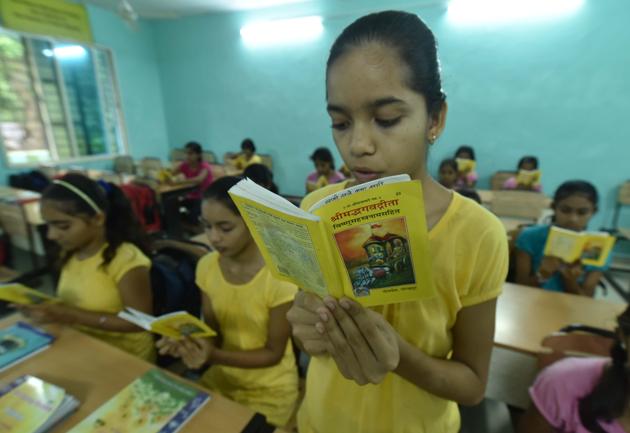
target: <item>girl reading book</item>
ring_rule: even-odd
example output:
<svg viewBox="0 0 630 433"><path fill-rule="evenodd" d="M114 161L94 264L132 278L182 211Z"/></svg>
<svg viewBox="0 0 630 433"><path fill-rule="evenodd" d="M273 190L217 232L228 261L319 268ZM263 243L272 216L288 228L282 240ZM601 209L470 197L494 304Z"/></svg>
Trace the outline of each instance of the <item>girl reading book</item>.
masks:
<svg viewBox="0 0 630 433"><path fill-rule="evenodd" d="M455 185L459 188L474 188L478 179L478 176L476 170L476 161L474 149L470 146L466 145L462 145L457 150L454 157L458 165L458 179Z"/></svg>
<svg viewBox="0 0 630 433"><path fill-rule="evenodd" d="M552 291L564 292L587 296L593 296L595 288L601 279L606 266L602 267L583 266L579 260L574 263L564 263L561 259L543 255L549 234L550 224L527 227L519 235L516 242L516 283L538 287ZM561 228L579 232L586 229L589 221L597 210L598 200L598 193L594 186L589 182L578 180L564 182L559 186L554 195L552 206L554 213L551 224Z"/></svg>
<svg viewBox="0 0 630 433"><path fill-rule="evenodd" d="M61 271L57 291L60 303L45 303L19 307L25 314L39 321L72 325L91 335L147 360L153 360L156 354L151 334L118 317L117 313L127 307L152 314L152 295L149 275L150 261L144 253L144 236L129 202L121 190L113 184L96 182L80 174L69 174L54 182L43 192L41 207L42 216L48 227L48 237L61 248Z"/></svg>
<svg viewBox="0 0 630 433"><path fill-rule="evenodd" d="M326 84L327 108L332 124L333 139L357 184L387 176L406 173L422 185L434 284L437 295L430 299L365 308L348 299L321 298L309 293L299 292L288 315L295 338L312 359L308 370L305 397L298 414L299 432L427 433L459 431L460 421L457 404L475 405L483 399L493 341L496 300L507 272L508 252L505 230L498 219L476 203L442 186L429 175L426 162L428 153L444 129L448 107L442 89L434 35L416 14L389 11L364 16L346 28L332 46L327 65ZM302 206L307 209L318 200L349 185L351 180L315 191L305 198Z"/></svg>
<svg viewBox="0 0 630 433"><path fill-rule="evenodd" d="M514 190L513 189L534 191L538 192L542 191L542 186L540 180L540 176L538 158L534 156L524 156L519 160L517 168L517 175L509 178L503 183L503 189Z"/></svg>
<svg viewBox="0 0 630 433"><path fill-rule="evenodd" d="M206 190L202 207L202 221L215 252L202 257L197 266L196 281L202 292L204 319L218 334L219 338L173 340L164 338L157 342L160 353L179 357L190 368L199 368L211 364L200 381L206 386L265 415L271 424L285 426L293 412L297 398L297 371L292 346L289 340L290 328L286 316L297 289L294 285L280 281L271 276L255 243L227 190L240 180L234 177L224 177L216 181Z"/></svg>
<svg viewBox="0 0 630 433"><path fill-rule="evenodd" d="M341 172L336 170L333 156L330 150L324 146L316 149L310 157L313 162L315 167L315 171L309 174L306 180L306 191L309 193L315 190L323 187L327 185L337 183L342 181L346 178Z"/></svg>
<svg viewBox="0 0 630 433"><path fill-rule="evenodd" d="M612 349L610 358L576 357L566 358L551 365L540 373L530 390L532 404L523 417L520 426L519 433L553 433L559 431L573 433L630 433L630 414L628 403L630 399L630 384L628 349L630 342L630 307L626 309L617 319L618 329L617 339Z"/></svg>

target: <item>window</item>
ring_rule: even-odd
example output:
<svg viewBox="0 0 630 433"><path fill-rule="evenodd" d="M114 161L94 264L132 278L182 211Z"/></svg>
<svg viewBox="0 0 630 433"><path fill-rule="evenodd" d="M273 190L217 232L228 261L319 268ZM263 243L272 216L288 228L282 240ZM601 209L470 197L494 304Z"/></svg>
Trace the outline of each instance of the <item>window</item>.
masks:
<svg viewBox="0 0 630 433"><path fill-rule="evenodd" d="M114 74L111 53L105 48L56 41L51 39L27 36L0 29L0 139L4 147L6 160L10 166L67 161L87 158L104 157L125 153L126 146L119 97Z"/></svg>

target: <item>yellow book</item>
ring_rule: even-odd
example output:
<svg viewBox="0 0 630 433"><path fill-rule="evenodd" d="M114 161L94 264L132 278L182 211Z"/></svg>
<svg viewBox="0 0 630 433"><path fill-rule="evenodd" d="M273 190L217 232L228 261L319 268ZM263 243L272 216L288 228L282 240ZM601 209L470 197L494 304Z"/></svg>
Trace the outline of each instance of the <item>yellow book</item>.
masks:
<svg viewBox="0 0 630 433"><path fill-rule="evenodd" d="M463 173L469 173L475 170L476 166L476 161L474 160L469 159L465 158L456 158L457 168L458 166L458 172Z"/></svg>
<svg viewBox="0 0 630 433"><path fill-rule="evenodd" d="M344 296L355 300L365 306L380 305L432 297L435 293L431 272L431 261L421 185L404 174L377 180L341 191L326 197L305 212L281 197L259 186L249 179L242 180L229 191L238 207L270 270L275 277L291 282L322 297L328 295L338 298Z"/></svg>
<svg viewBox="0 0 630 433"><path fill-rule="evenodd" d="M541 170L519 170L516 177L516 181L518 185L531 186L536 185L540 183L541 175Z"/></svg>
<svg viewBox="0 0 630 433"><path fill-rule="evenodd" d="M615 237L605 232L577 232L553 226L551 226L543 255L557 257L568 263L573 263L580 260L583 265L601 267L606 264L615 242Z"/></svg>
<svg viewBox="0 0 630 433"><path fill-rule="evenodd" d="M0 389L0 433L39 433L46 432L78 407L79 403L75 398L67 394L63 389L32 376L23 376Z"/></svg>
<svg viewBox="0 0 630 433"><path fill-rule="evenodd" d="M194 337L196 338L217 336L216 332L200 319L184 311L170 313L157 317L150 315L129 307L117 314L119 317L151 332L159 334L171 338Z"/></svg>
<svg viewBox="0 0 630 433"><path fill-rule="evenodd" d="M152 369L135 380L69 431L71 433L174 433L180 430L206 403L210 399L209 395L188 384L173 378L157 369Z"/></svg>
<svg viewBox="0 0 630 433"><path fill-rule="evenodd" d="M51 296L45 294L39 291L25 286L21 284L0 284L0 300L12 303L25 305L36 304L47 302L54 302L58 300Z"/></svg>

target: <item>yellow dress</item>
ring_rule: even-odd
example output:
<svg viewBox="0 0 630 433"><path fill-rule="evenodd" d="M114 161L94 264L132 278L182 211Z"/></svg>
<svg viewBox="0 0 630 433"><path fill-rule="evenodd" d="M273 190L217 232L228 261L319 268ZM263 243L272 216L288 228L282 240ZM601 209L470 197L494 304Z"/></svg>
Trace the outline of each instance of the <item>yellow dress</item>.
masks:
<svg viewBox="0 0 630 433"><path fill-rule="evenodd" d="M262 164L262 158L258 155L254 154L248 161L243 154L241 154L236 157L235 162L235 167L238 169L243 170L249 166L249 165L258 164Z"/></svg>
<svg viewBox="0 0 630 433"><path fill-rule="evenodd" d="M213 311L218 322L222 339L222 349L236 351L259 349L266 344L268 331L269 310L294 299L297 289L295 285L275 279L266 267L262 268L254 278L246 284L236 285L226 281L219 266L219 253L209 253L198 262L196 280L197 284L212 302ZM298 394L297 368L290 339L287 343L283 357L279 363L271 367L247 369L220 365L211 366L200 380L205 386L266 416L269 422L278 426L284 426L289 420L294 410Z"/></svg>
<svg viewBox="0 0 630 433"><path fill-rule="evenodd" d="M58 286L58 296L67 304L88 311L116 314L124 308L118 285L127 272L138 267L151 267L150 261L135 245L128 243L123 243L118 249L115 256L106 268L102 266L102 252L105 246L96 254L86 259L80 260L73 256L63 267ZM147 332L110 332L84 326L77 326L80 330L109 343L139 357L152 362L155 358L154 340L151 334Z"/></svg>
<svg viewBox="0 0 630 433"><path fill-rule="evenodd" d="M473 201L455 193L451 203L441 220L429 231L429 238L434 280L439 295L435 299L424 301L414 301L373 308L387 319L403 338L430 356L443 359L449 358L453 347L452 329L460 309L496 298L501 292L508 265L508 247L505 229L498 219ZM316 357L311 360L307 375L305 399L298 413L299 433L455 433L459 431L460 419L456 403L435 396L393 373L388 374L381 384L360 386L342 377L331 357ZM306 197L302 205L305 209L330 193L343 189L347 183L341 183L319 190Z"/></svg>

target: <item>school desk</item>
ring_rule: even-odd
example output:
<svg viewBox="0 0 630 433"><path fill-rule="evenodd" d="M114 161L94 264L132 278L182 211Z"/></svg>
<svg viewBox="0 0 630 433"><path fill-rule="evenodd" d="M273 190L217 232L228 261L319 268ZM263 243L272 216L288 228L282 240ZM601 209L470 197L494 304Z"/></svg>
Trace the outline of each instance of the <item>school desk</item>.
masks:
<svg viewBox="0 0 630 433"><path fill-rule="evenodd" d="M135 379L154 366L103 342L97 340L71 328L54 325L44 327L57 338L51 347L36 355L0 373L0 382L5 384L24 374L31 374L51 383L61 386L78 399L81 403L77 411L55 427L51 432L56 433L65 432L82 420ZM211 393L211 398L199 412L181 429L181 433L240 433L254 415L251 410L215 393ZM10 325L22 317L14 314L0 321L0 328ZM283 432L277 428L278 433Z"/></svg>
<svg viewBox="0 0 630 433"><path fill-rule="evenodd" d="M611 330L616 326L616 316L622 312L626 305L569 294L548 291L527 286L505 283L503 294L498 298L494 344L486 393L486 397L505 402L515 407L526 408L529 403L528 389L538 373L537 366L537 354L543 350L541 343L543 338L570 324L583 324Z"/></svg>

